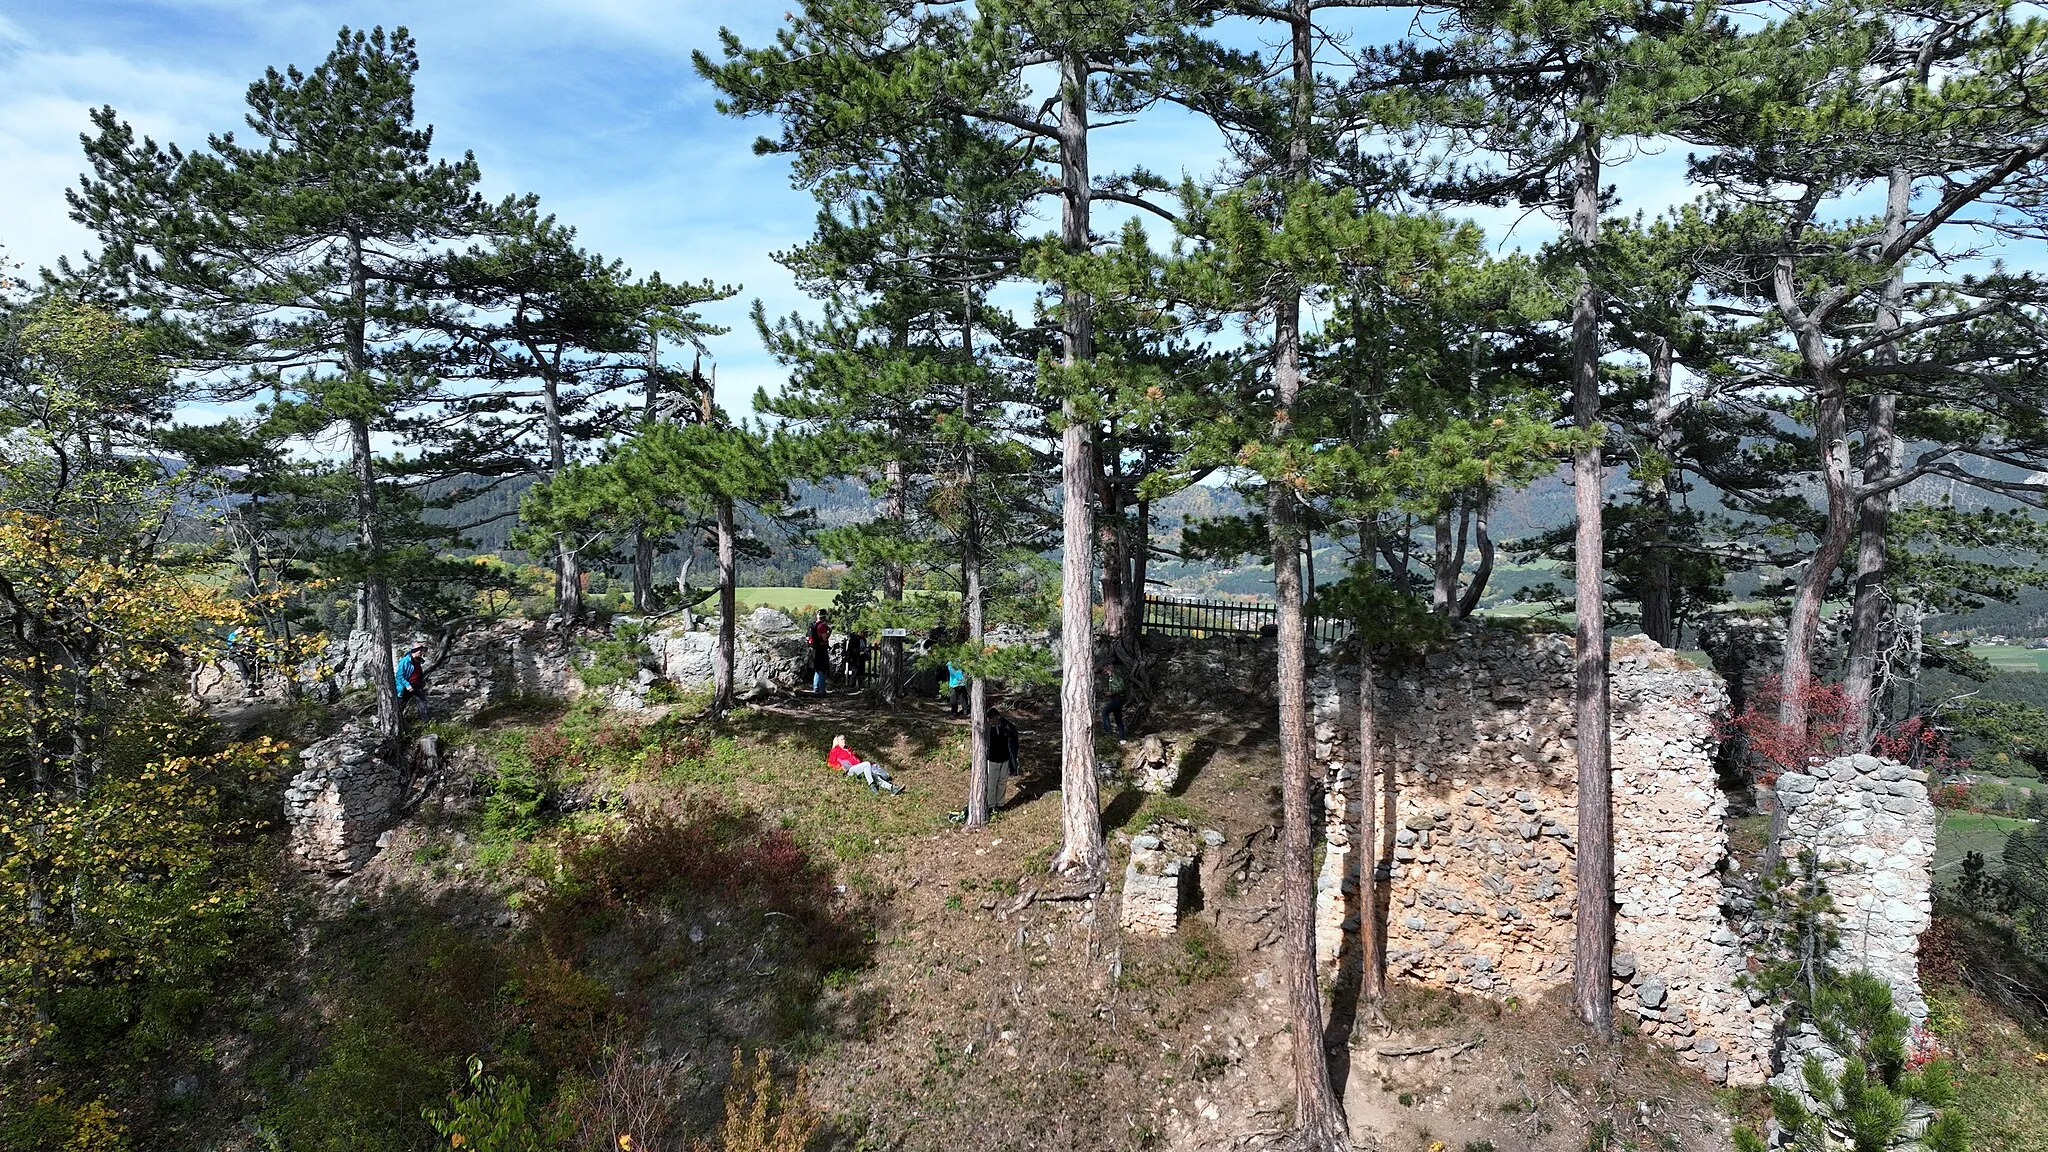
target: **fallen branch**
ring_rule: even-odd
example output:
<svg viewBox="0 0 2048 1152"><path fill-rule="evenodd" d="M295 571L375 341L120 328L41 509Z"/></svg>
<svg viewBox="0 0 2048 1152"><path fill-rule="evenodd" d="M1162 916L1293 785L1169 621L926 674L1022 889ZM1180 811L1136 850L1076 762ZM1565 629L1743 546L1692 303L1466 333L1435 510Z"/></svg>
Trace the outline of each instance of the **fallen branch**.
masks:
<svg viewBox="0 0 2048 1152"><path fill-rule="evenodd" d="M1403 1057L1443 1051L1446 1059L1453 1057L1484 1042L1484 1036L1462 1041L1449 1040L1432 1044L1393 1048L1376 1048L1372 1050L1375 1055L1386 1057Z"/></svg>

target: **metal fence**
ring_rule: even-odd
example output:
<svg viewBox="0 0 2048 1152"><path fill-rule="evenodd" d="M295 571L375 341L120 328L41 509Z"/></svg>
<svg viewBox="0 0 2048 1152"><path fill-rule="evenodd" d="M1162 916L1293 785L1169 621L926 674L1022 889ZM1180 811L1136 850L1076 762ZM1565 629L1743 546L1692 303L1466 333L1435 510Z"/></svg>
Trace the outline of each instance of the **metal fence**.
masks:
<svg viewBox="0 0 2048 1152"><path fill-rule="evenodd" d="M1147 595L1144 604L1143 631L1203 637L1256 636L1277 624L1277 604L1263 600L1156 596ZM1347 621L1319 617L1310 605L1307 624L1312 642L1321 647L1349 636L1350 627Z"/></svg>

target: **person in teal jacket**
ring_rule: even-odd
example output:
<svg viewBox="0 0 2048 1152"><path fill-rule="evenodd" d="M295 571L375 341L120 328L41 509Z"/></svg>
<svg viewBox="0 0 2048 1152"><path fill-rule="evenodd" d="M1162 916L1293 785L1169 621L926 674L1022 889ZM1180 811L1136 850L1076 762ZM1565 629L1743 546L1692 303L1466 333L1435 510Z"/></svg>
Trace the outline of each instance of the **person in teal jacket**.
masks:
<svg viewBox="0 0 2048 1152"><path fill-rule="evenodd" d="M409 702L415 704L422 722L430 719L424 684L426 671L425 664L426 644L416 642L398 662L394 671L394 680L401 716Z"/></svg>
<svg viewBox="0 0 2048 1152"><path fill-rule="evenodd" d="M949 661L947 666L951 716L957 718L962 715L963 710L969 708L968 693L968 677L966 672L955 664Z"/></svg>

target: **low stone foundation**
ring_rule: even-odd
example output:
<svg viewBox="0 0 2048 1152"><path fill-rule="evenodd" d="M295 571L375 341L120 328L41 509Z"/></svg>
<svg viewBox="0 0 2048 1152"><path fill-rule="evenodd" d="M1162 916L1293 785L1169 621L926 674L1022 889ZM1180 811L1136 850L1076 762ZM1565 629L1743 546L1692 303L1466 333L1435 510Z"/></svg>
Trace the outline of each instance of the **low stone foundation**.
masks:
<svg viewBox="0 0 2048 1152"><path fill-rule="evenodd" d="M1177 932L1179 919L1195 879L1201 844L1184 829L1155 823L1133 839L1120 902L1119 925L1122 931L1138 935L1171 935Z"/></svg>
<svg viewBox="0 0 2048 1152"><path fill-rule="evenodd" d="M1390 974L1488 996L1529 995L1571 982L1576 820L1572 642L1570 637L1470 626L1416 665L1386 670L1377 681L1376 784L1381 841L1375 854L1387 885L1387 961ZM1642 638L1625 638L1612 647L1612 771L1617 893L1617 1005L1718 1083L1759 1084L1768 1072L1773 1019L1735 986L1743 971L1739 937L1722 912L1721 864L1726 854L1725 799L1715 784L1712 720L1727 704L1719 677ZM1319 946L1327 959L1358 924L1356 670L1326 663L1313 684L1318 758L1326 765L1327 852L1319 887Z"/></svg>

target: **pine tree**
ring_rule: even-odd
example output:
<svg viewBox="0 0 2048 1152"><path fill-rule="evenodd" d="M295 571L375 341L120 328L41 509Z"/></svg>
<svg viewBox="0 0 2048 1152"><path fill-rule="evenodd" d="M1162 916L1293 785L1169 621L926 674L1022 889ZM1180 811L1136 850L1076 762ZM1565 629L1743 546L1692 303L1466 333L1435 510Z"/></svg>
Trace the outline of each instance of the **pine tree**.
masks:
<svg viewBox="0 0 2048 1152"><path fill-rule="evenodd" d="M1090 117L1104 98L1109 108L1135 111L1151 101L1143 86L1123 81L1153 65L1184 20L1202 14L1202 6L1167 0L1127 0L1072 9L1005 0L968 10L919 0L810 0L768 48L747 50L731 33L722 33L724 64L699 55L698 70L721 88L729 113L780 115L783 135L756 148L799 155L798 180L807 182L843 168L869 164L910 125L953 116L1017 131L1042 148L1049 177L1039 189L1060 199L1059 268L1089 251L1094 199L1150 204L1131 181L1102 180L1089 166ZM1053 870L1072 875L1083 890L1100 885L1106 868L1094 739L1093 566L1098 462L1094 452L1097 387L1091 301L1072 280L1057 284L1060 349L1040 362L1049 406L1059 409L1062 536L1062 775L1063 845ZM1057 70L1057 94L1041 109L1029 90L1023 70L1043 65Z"/></svg>
<svg viewBox="0 0 2048 1152"><path fill-rule="evenodd" d="M1793 591L1782 675L1790 686L1809 682L1822 605L1853 542L1857 543L1848 689L1860 743L1873 732L1880 650L1885 641L1890 521L1902 489L1919 478L1936 475L2038 503L2041 491L1956 460L1963 453L2001 466L2031 468L2040 461L2040 400L2029 387L2004 316L2039 292L2026 275L1946 276L1937 271L1950 254L1972 244L1964 214L1988 215L2018 235L2041 235L2025 209L2047 171L2048 129L2037 110L2043 27L1994 9L1929 12L1907 5L1872 8L1823 3L1746 37L1728 72L1744 81L1725 85L1681 129L1715 150L1695 163L1740 239L1708 264L1717 289L1776 325L1798 354L1796 375L1764 365L1769 387L1794 386L1811 412L1809 460L1825 497L1816 543ZM1827 218L1851 195L1883 189L1885 207L1878 221ZM1785 691L1780 721L1793 729L1805 725L1804 692ZM1931 447L1907 462L1904 428ZM1868 406L1856 437L1851 411L1859 400Z"/></svg>
<svg viewBox="0 0 2048 1152"><path fill-rule="evenodd" d="M1570 310L1571 422L1579 434L1572 455L1576 531L1574 557L1578 806L1574 997L1581 1018L1604 1037L1612 1032L1610 970L1614 909L1609 750L1609 699L1605 603L1600 270L1601 169L1614 142L1664 131L1682 106L1696 98L1711 76L1711 50L1725 35L1713 8L1594 0L1562 5L1505 2L1458 8L1446 22L1442 47L1405 45L1370 55L1368 84L1413 98L1425 128L1445 132L1453 146L1470 146L1490 160L1451 170L1437 192L1441 197L1486 202L1509 199L1551 211L1562 220L1576 284Z"/></svg>
<svg viewBox="0 0 2048 1152"><path fill-rule="evenodd" d="M546 478L557 476L571 461L630 424L633 416L619 395L637 383L651 402L660 387L659 366L650 347L665 334L696 344L724 330L703 323L695 308L734 295L737 289L702 283L669 285L658 274L636 281L622 264L576 247L574 231L540 215L529 203L506 205L500 229L489 247L473 247L449 262L445 273L453 293L477 318L463 323L458 353L466 362L465 376L488 386L459 400L462 420L446 455L465 463L468 476L489 479L494 456L504 457L496 466ZM601 540L565 525L552 542L557 616L569 624L581 620L584 551ZM647 611L645 583L636 562L635 610Z"/></svg>
<svg viewBox="0 0 2048 1152"><path fill-rule="evenodd" d="M376 452L374 436L403 430L407 412L441 400L436 377L448 339L435 329L448 302L431 294L446 248L491 228L494 215L474 190L479 174L473 159L433 160L431 130L413 125L413 81L419 59L409 33L343 29L330 56L310 72L270 70L248 90L250 145L229 134L211 137L202 152L159 147L102 107L85 147L94 172L69 196L74 218L94 232L104 248L84 271L60 265L63 276L88 276L127 304L176 324L191 362L232 375L218 394L235 399L269 391L277 418L308 437L338 426L347 433L353 547L336 570L359 585L350 678L372 686L380 728L395 735L399 716L388 663L392 649L391 586L396 561L386 507L396 498Z"/></svg>

